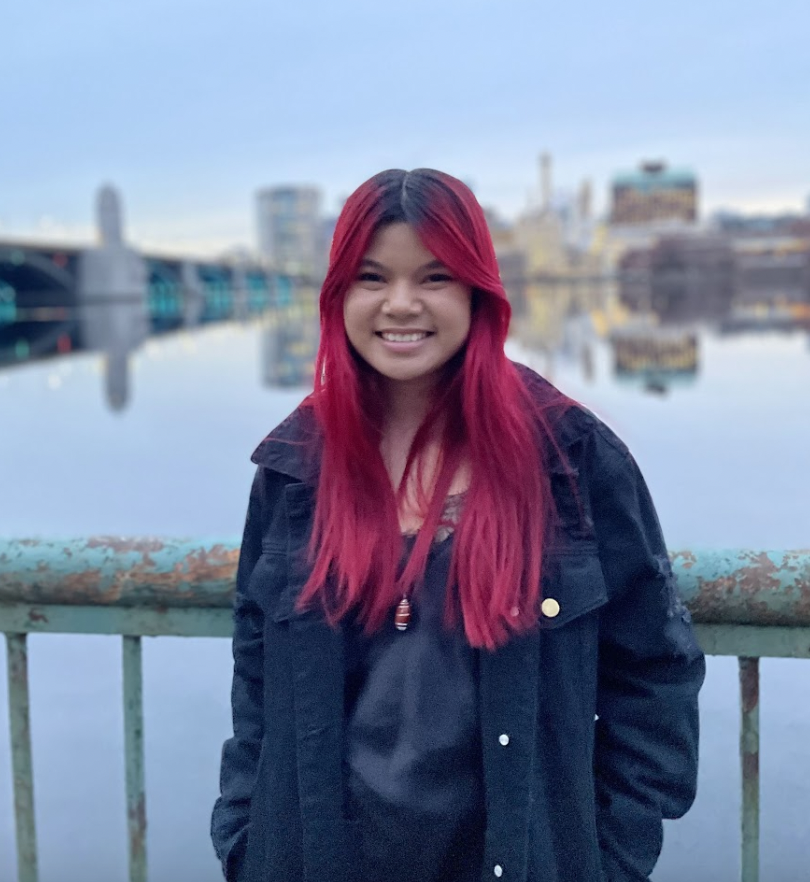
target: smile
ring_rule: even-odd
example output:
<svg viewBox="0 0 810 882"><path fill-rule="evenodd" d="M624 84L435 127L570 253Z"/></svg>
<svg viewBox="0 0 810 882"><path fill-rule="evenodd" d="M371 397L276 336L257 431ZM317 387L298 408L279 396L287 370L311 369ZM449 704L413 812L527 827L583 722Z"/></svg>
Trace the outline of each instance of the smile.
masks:
<svg viewBox="0 0 810 882"><path fill-rule="evenodd" d="M387 342L398 343L411 343L418 342L425 339L432 334L428 331L417 331L415 332L377 332L377 335Z"/></svg>

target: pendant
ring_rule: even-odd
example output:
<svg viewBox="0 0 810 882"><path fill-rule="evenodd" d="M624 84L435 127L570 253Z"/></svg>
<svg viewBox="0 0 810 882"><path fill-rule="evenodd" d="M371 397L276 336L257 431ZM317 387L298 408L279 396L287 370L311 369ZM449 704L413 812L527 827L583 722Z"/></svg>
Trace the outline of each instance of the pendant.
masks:
<svg viewBox="0 0 810 882"><path fill-rule="evenodd" d="M394 623L397 630L404 631L408 628L411 616L411 606L408 598L403 596L396 609L394 620Z"/></svg>

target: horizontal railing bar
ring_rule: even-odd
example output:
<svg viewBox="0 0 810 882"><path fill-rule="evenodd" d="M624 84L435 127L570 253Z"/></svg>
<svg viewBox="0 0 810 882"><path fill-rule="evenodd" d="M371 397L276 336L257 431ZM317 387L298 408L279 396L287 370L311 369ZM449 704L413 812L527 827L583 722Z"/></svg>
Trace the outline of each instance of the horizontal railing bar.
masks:
<svg viewBox="0 0 810 882"><path fill-rule="evenodd" d="M48 606L5 605L0 603L0 633L63 633L136 636L215 637L231 637L233 625L231 611L219 608L205 609L170 609L163 611L106 607ZM708 655L792 658L810 658L810 627L764 627L745 625L713 625L697 624L696 631L701 646Z"/></svg>
<svg viewBox="0 0 810 882"><path fill-rule="evenodd" d="M702 549L698 551L678 551L669 553L680 591L696 622L704 623L773 626L810 626L810 550L762 550L740 549L730 550Z"/></svg>
<svg viewBox="0 0 810 882"><path fill-rule="evenodd" d="M789 627L742 625L697 624L695 628L700 646L707 655L720 656L743 656L806 659L810 658L810 627Z"/></svg>
<svg viewBox="0 0 810 882"><path fill-rule="evenodd" d="M201 544L198 540L96 537L70 540L0 540L0 604L84 606L142 609L230 609L239 553L238 541L230 540ZM670 552L682 595L696 623L771 626L810 626L810 550L770 551L737 549Z"/></svg>
<svg viewBox="0 0 810 882"><path fill-rule="evenodd" d="M92 537L72 540L0 540L0 603L14 602L135 607L230 607L240 543L234 541L202 543L197 539Z"/></svg>
<svg viewBox="0 0 810 882"><path fill-rule="evenodd" d="M143 636L208 637L231 637L233 628L231 609L217 608L199 608L155 609L112 607L51 605L0 604L0 632L33 633L62 633Z"/></svg>

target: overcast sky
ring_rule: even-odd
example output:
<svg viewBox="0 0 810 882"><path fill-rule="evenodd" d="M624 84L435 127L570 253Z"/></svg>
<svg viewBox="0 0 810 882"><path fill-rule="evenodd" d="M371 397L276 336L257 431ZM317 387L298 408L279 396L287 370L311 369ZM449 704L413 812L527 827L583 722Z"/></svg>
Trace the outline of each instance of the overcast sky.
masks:
<svg viewBox="0 0 810 882"><path fill-rule="evenodd" d="M704 211L726 206L749 210L802 210L810 193L810 8L809 0L662 0L584 0L553 4L539 0L184 0L6 0L0 32L0 236L46 234L90 237L94 191L101 182L114 182L124 193L129 235L138 242L199 251L254 243L253 194L258 186L292 182L321 184L329 211L360 182L383 167L439 167L473 183L480 200L513 217L536 191L538 153L552 152L556 187L572 189L585 177L593 181L598 209L605 207L609 176L646 158L665 158L700 175Z"/></svg>

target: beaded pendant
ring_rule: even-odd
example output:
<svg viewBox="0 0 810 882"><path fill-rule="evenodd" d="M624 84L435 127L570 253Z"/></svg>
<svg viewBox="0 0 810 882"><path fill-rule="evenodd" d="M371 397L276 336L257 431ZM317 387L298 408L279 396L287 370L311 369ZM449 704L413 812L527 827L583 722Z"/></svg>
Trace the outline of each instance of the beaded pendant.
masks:
<svg viewBox="0 0 810 882"><path fill-rule="evenodd" d="M396 609L394 619L394 623L397 630L404 631L408 628L411 616L411 606L408 598L403 596Z"/></svg>

